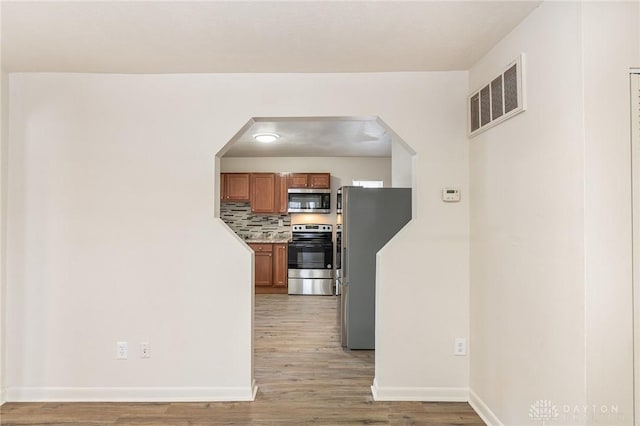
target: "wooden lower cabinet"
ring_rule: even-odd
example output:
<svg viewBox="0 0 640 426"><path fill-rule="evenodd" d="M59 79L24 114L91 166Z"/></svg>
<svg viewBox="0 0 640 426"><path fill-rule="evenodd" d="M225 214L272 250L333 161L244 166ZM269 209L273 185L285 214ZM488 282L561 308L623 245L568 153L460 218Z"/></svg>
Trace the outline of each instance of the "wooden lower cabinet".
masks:
<svg viewBox="0 0 640 426"><path fill-rule="evenodd" d="M254 251L254 259L255 287L271 287L273 282L273 261L272 244L250 244L250 246Z"/></svg>
<svg viewBox="0 0 640 426"><path fill-rule="evenodd" d="M287 274L288 270L287 263L287 256L288 246L284 243L277 243L273 244L265 243L251 243L249 245L254 252L255 291L257 294L268 293L279 293L286 294L288 290L287 287Z"/></svg>
<svg viewBox="0 0 640 426"><path fill-rule="evenodd" d="M287 256L287 244L273 244L273 287L282 287L287 288L287 277L288 273Z"/></svg>

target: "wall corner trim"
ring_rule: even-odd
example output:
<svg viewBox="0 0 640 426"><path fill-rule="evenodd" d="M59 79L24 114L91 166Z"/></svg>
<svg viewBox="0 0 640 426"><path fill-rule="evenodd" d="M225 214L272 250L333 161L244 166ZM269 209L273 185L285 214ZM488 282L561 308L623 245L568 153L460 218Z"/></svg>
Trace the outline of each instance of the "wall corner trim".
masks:
<svg viewBox="0 0 640 426"><path fill-rule="evenodd" d="M471 406L481 418L488 426L504 426L502 422L499 419L480 397L471 389L469 389L469 399L468 401Z"/></svg>
<svg viewBox="0 0 640 426"><path fill-rule="evenodd" d="M215 402L254 401L258 388L254 380L250 386L242 387L100 387L8 387L5 396L7 402Z"/></svg>
<svg viewBox="0 0 640 426"><path fill-rule="evenodd" d="M375 378L371 389L374 401L411 401L434 402L468 402L468 388L438 387L380 387Z"/></svg>

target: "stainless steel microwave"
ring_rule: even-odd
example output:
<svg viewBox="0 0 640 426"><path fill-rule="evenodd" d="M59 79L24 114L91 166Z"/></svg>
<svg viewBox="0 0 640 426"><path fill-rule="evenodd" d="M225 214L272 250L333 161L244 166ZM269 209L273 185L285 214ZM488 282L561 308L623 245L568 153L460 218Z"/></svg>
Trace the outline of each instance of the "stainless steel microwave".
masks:
<svg viewBox="0 0 640 426"><path fill-rule="evenodd" d="M329 189L290 188L288 191L288 213L330 213L331 209L331 190Z"/></svg>

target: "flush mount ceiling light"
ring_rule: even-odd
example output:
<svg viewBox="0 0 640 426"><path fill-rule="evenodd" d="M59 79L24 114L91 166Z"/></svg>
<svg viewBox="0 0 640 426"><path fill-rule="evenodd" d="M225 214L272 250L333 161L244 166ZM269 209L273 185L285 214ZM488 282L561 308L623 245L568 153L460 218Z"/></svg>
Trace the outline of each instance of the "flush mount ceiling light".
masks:
<svg viewBox="0 0 640 426"><path fill-rule="evenodd" d="M279 138L280 136L279 134L271 133L259 133L253 135L254 139L255 139L259 142L265 143L269 143L273 142Z"/></svg>

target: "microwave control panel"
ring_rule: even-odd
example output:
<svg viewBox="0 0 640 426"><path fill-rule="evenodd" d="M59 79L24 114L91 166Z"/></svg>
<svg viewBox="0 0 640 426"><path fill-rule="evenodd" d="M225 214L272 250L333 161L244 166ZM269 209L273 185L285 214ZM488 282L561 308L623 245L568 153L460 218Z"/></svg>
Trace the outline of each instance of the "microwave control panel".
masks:
<svg viewBox="0 0 640 426"><path fill-rule="evenodd" d="M442 189L442 198L443 202L459 202L460 200L460 190L455 188L446 188Z"/></svg>

